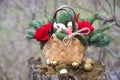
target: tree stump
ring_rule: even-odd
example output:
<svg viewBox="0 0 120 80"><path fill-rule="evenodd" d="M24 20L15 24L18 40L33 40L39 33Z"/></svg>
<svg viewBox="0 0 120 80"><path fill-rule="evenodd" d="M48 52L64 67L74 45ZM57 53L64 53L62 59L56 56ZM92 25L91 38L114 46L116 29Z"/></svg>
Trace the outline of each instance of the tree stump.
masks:
<svg viewBox="0 0 120 80"><path fill-rule="evenodd" d="M106 78L105 69L105 68L101 63L97 62L94 63L93 68L92 70L88 72L84 70L83 70L82 66L83 62L79 67L80 68L73 68L72 66L63 64L64 65L50 66L52 65L41 64L41 60L39 59L37 60L33 58L35 57L33 57L28 60L29 76L30 79L28 80L109 80ZM61 68L66 68L68 70L68 74L64 74L64 75L59 73L60 69L63 69Z"/></svg>
<svg viewBox="0 0 120 80"><path fill-rule="evenodd" d="M38 56L38 58L32 57L28 60L28 64L29 74L29 80L38 80L37 77L37 73L38 75L36 67L34 66L39 65L41 64L41 60Z"/></svg>

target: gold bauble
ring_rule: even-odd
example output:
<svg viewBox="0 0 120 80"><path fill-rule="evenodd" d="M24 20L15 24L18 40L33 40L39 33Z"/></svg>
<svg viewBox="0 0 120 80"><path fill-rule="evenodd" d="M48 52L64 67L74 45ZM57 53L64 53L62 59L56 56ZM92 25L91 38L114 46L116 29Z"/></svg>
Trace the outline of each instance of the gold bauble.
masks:
<svg viewBox="0 0 120 80"><path fill-rule="evenodd" d="M87 58L85 61L85 63L88 63L93 64L94 62L91 58Z"/></svg>
<svg viewBox="0 0 120 80"><path fill-rule="evenodd" d="M85 63L84 66L85 71L91 71L92 69L92 65L89 63Z"/></svg>

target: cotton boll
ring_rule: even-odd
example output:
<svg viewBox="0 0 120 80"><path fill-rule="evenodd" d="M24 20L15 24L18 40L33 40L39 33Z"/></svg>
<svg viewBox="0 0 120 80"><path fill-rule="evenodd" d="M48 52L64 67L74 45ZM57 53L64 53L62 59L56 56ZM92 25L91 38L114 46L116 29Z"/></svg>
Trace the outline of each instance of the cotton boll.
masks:
<svg viewBox="0 0 120 80"><path fill-rule="evenodd" d="M72 22L71 21L67 23L67 27L71 27L72 29Z"/></svg>
<svg viewBox="0 0 120 80"><path fill-rule="evenodd" d="M54 28L59 29L65 30L66 28L66 26L65 25L61 23L56 23L56 21L53 25Z"/></svg>
<svg viewBox="0 0 120 80"><path fill-rule="evenodd" d="M57 28L57 24L58 23L54 22L53 27L56 28Z"/></svg>

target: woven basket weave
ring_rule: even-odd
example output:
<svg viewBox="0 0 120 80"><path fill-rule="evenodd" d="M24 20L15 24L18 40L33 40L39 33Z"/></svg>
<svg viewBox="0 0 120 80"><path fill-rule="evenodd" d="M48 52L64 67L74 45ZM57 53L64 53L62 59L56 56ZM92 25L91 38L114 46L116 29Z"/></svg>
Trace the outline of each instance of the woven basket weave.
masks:
<svg viewBox="0 0 120 80"><path fill-rule="evenodd" d="M83 58L83 54L85 53L86 49L82 43L76 38L73 39L71 44L69 46L63 45L65 44L53 35L52 36L49 40L45 45L43 49L43 51L45 55L46 59L47 57L48 62L54 60L61 64L65 63L66 64L70 64L74 62L76 62L81 63L81 62Z"/></svg>
<svg viewBox="0 0 120 80"><path fill-rule="evenodd" d="M54 60L58 62L60 64L70 64L74 62L76 62L81 63L81 62L83 58L84 53L85 53L87 48L79 41L81 40L76 39L78 38L73 37L71 43L72 44L67 45L63 44L66 43L60 40L55 36L54 32L52 32L51 37L45 44L43 48L43 52L45 56L45 59L46 57L48 63L49 63ZM75 17L68 12L65 8L68 8L74 12L72 8L67 6L64 6L60 8L55 12L53 19L54 22L58 11L63 10L67 12L69 14L70 14L73 27L73 32L75 32ZM53 31L53 29L50 30Z"/></svg>

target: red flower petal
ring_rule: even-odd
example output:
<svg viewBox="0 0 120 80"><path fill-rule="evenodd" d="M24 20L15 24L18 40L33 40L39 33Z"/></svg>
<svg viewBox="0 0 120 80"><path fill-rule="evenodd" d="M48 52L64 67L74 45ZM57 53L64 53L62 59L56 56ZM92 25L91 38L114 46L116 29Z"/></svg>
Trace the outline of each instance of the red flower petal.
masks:
<svg viewBox="0 0 120 80"><path fill-rule="evenodd" d="M39 40L44 41L45 41L49 39L50 37L48 34L46 35Z"/></svg>
<svg viewBox="0 0 120 80"><path fill-rule="evenodd" d="M89 28L91 33L92 31L93 33L94 29L90 22L83 20L79 22L77 22L78 26L78 30L82 29L83 28ZM82 33L88 33L88 30L84 30L86 31L82 31Z"/></svg>
<svg viewBox="0 0 120 80"><path fill-rule="evenodd" d="M49 39L50 38L49 34L48 34L52 26L52 25L51 21L50 23L42 25L40 28L36 29L36 31L34 37L37 41L45 41Z"/></svg>

